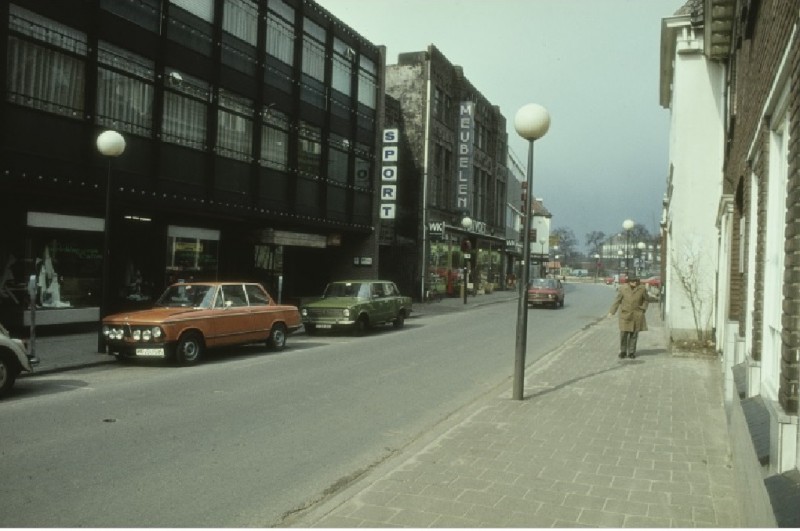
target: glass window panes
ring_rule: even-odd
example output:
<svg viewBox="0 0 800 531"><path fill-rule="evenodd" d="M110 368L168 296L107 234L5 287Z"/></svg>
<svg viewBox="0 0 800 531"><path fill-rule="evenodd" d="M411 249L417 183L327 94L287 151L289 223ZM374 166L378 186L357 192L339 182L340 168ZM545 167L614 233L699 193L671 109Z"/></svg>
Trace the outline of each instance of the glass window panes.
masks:
<svg viewBox="0 0 800 531"><path fill-rule="evenodd" d="M332 145L329 147L328 160L328 167L327 176L330 181L345 183L347 182L348 161L349 157L348 153L337 148Z"/></svg>
<svg viewBox="0 0 800 531"><path fill-rule="evenodd" d="M298 168L300 172L315 176L319 176L319 165L321 157L321 135L320 128L307 123L301 122L299 130Z"/></svg>
<svg viewBox="0 0 800 531"><path fill-rule="evenodd" d="M214 4L214 0L170 0L171 3L208 22L213 22Z"/></svg>
<svg viewBox="0 0 800 531"><path fill-rule="evenodd" d="M252 144L252 123L253 105L250 100L228 92L220 90L219 99L220 106L218 118L217 141L217 148L220 155L247 161L251 160Z"/></svg>
<svg viewBox="0 0 800 531"><path fill-rule="evenodd" d="M376 99L377 83L375 75L366 72L362 70L363 71L359 71L358 82L358 102L372 109L376 108Z"/></svg>
<svg viewBox="0 0 800 531"><path fill-rule="evenodd" d="M262 130L262 143L261 148L260 163L265 166L277 169L286 169L288 161L288 120L284 114L271 109L265 109Z"/></svg>
<svg viewBox="0 0 800 531"><path fill-rule="evenodd" d="M268 11L267 25L266 48L267 54L289 65L293 64L294 46L295 33L292 24L272 13Z"/></svg>
<svg viewBox="0 0 800 531"><path fill-rule="evenodd" d="M152 108L154 92L153 79L153 62L149 60L106 43L99 42L98 62L102 65L98 68L97 123L123 131L143 135L149 135L152 128ZM105 69L103 65L110 67Z"/></svg>
<svg viewBox="0 0 800 531"><path fill-rule="evenodd" d="M254 46L257 44L257 31L258 13L256 4L249 0L225 0L224 4L223 27L224 31Z"/></svg>
<svg viewBox="0 0 800 531"><path fill-rule="evenodd" d="M209 87L208 83L184 74L173 76L174 72L167 68L167 75L169 86L164 95L164 105L162 131L164 141L175 143L198 149L204 149L206 145L207 109L207 102L209 98Z"/></svg>
<svg viewBox="0 0 800 531"><path fill-rule="evenodd" d="M204 103L176 93L166 92L164 96L164 114L162 130L164 141L175 143L198 149L204 149L206 138L207 107Z"/></svg>
<svg viewBox="0 0 800 531"><path fill-rule="evenodd" d="M8 67L7 88L9 101L47 111L80 118L83 112L85 69L83 57L87 51L86 37L83 33L12 4L9 8L9 26L12 34L8 38L7 63ZM13 34L25 35L24 39Z"/></svg>
<svg viewBox="0 0 800 531"><path fill-rule="evenodd" d="M325 56L324 43L326 39L326 33L323 28L307 18L304 18L303 25L304 30L303 41L303 46L302 69L304 73L320 81L324 81L325 63Z"/></svg>
<svg viewBox="0 0 800 531"><path fill-rule="evenodd" d="M12 32L16 32L72 53L85 56L87 52L87 38L84 33L15 5L11 4L9 8L9 27Z"/></svg>
<svg viewBox="0 0 800 531"><path fill-rule="evenodd" d="M9 101L43 110L80 118L83 112L84 94L84 62L78 58L11 36L8 42L8 74L7 85Z"/></svg>

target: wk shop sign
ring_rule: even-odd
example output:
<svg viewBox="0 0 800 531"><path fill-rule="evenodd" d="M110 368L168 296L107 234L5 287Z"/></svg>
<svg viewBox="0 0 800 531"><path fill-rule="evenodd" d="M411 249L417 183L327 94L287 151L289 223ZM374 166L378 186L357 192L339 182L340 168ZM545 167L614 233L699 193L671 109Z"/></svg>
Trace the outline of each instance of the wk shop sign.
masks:
<svg viewBox="0 0 800 531"><path fill-rule="evenodd" d="M397 187L398 136L399 136L397 128L383 130L383 135L382 158L380 194L380 219L395 219L396 215Z"/></svg>

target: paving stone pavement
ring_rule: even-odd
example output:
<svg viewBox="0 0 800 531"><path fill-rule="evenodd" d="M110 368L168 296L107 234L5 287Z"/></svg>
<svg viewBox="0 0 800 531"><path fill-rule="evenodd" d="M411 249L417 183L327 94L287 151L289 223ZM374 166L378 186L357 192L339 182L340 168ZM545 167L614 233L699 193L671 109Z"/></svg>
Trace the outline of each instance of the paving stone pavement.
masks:
<svg viewBox="0 0 800 531"><path fill-rule="evenodd" d="M721 387L721 368L716 358L675 356L667 352L663 326L653 310L647 313L651 331L640 334L638 357L634 360L617 359L618 332L616 319L604 319L573 336L568 342L526 368L524 401L511 400L510 382L472 404L439 432L301 517L294 527L736 527L741 522L734 499L734 482Z"/></svg>

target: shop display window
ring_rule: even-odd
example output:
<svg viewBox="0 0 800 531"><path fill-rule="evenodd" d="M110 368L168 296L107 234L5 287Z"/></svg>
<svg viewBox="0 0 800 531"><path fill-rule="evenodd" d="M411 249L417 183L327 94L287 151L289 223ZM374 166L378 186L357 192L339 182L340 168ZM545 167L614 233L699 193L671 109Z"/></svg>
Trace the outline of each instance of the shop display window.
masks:
<svg viewBox="0 0 800 531"><path fill-rule="evenodd" d="M103 243L102 220L69 216L51 216L46 214L30 213L29 220L28 245L29 257L25 279L33 278L35 283L37 307L48 309L83 308L99 306L102 287L102 254ZM61 229L50 226L61 223Z"/></svg>
<svg viewBox="0 0 800 531"><path fill-rule="evenodd" d="M167 284L184 281L216 280L218 275L218 262L219 232L214 230L198 229L170 226L168 230L167 247Z"/></svg>

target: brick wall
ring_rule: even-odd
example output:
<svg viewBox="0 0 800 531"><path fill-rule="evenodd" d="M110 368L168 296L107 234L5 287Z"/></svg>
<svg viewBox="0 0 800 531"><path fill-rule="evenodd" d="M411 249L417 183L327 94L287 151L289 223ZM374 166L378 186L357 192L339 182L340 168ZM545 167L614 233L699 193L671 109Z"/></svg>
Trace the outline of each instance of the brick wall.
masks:
<svg viewBox="0 0 800 531"><path fill-rule="evenodd" d="M788 413L797 413L798 364L800 360L800 214L800 125L800 35L791 42L792 32L800 21L797 0L763 0L759 2L738 2L733 36L734 48L729 62L731 98L729 103L732 123L724 172L726 193L734 193L741 182L744 206L737 214L747 216L749 212L749 201L758 201L756 220L748 219L745 224L758 223L757 242L744 241L746 246L756 245L755 271L744 270L743 274L738 274L738 265L732 272L731 315L738 319L743 330L747 311L753 311L753 342L751 354L754 360L761 360L763 343L761 333L764 311L762 299L764 284L763 276L767 198L769 178L769 116L765 116L767 102L774 90L781 91L784 85L776 79L781 71L789 73L790 93L789 111L790 121L789 165L786 228L786 248L783 301L783 340L779 400ZM744 290L751 275L755 275L755 304L750 310L740 303L744 298ZM758 189L755 195L750 185L752 174L758 179Z"/></svg>

